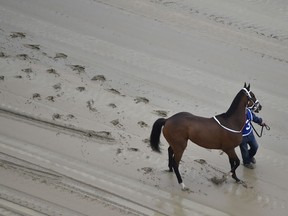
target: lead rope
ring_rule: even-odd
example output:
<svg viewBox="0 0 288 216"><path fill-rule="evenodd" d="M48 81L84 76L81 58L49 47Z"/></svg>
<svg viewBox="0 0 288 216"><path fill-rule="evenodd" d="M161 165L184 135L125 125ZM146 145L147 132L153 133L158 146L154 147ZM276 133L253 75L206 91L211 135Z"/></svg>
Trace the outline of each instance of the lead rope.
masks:
<svg viewBox="0 0 288 216"><path fill-rule="evenodd" d="M262 126L261 129L260 136L259 134L255 128L254 127L252 123L251 124L251 125L256 134L259 138L262 137L264 127L265 127L266 130L270 130L270 127L268 125Z"/></svg>

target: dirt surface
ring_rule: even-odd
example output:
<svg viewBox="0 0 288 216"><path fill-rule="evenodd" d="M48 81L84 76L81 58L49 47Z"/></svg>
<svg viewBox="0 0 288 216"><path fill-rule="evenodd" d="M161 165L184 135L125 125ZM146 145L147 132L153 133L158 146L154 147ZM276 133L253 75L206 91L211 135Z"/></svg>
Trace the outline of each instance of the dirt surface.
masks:
<svg viewBox="0 0 288 216"><path fill-rule="evenodd" d="M1 215L171 215L286 215L288 206L287 192L288 170L287 126L288 116L287 86L288 46L288 21L286 3L280 0L275 1L187 0L109 0L105 1L79 0L31 0L24 2L13 0L0 0L0 211ZM245 82L251 83L251 88L264 108L259 114L270 127L271 131L264 131L263 138L257 138L260 147L256 156L257 163L253 171L241 165L237 170L237 175L243 182L237 184L229 175L230 167L227 155L217 150L204 149L190 142L182 158L180 170L188 190L182 192L174 173L168 172L167 142L161 137L162 154L153 153L148 143L151 129L156 119L168 117L180 111L186 111L200 116L211 117L226 111ZM237 154L242 159L238 147Z"/></svg>

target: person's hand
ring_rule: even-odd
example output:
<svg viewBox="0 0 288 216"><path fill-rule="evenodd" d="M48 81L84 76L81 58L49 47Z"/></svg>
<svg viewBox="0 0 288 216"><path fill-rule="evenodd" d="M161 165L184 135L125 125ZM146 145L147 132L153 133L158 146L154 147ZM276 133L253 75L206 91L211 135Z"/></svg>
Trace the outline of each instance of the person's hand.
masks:
<svg viewBox="0 0 288 216"><path fill-rule="evenodd" d="M265 126L267 126L265 122L263 121L260 125L264 127Z"/></svg>

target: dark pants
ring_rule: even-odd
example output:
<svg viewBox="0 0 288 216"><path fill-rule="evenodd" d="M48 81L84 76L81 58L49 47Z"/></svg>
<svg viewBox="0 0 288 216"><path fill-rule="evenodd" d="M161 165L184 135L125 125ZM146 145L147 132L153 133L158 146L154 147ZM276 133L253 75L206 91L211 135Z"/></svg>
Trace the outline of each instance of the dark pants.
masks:
<svg viewBox="0 0 288 216"><path fill-rule="evenodd" d="M255 156L256 153L258 148L258 144L254 136L253 131L248 135L247 136L243 136L242 143L240 145L241 155L242 153L243 164L249 164L251 163L251 159Z"/></svg>

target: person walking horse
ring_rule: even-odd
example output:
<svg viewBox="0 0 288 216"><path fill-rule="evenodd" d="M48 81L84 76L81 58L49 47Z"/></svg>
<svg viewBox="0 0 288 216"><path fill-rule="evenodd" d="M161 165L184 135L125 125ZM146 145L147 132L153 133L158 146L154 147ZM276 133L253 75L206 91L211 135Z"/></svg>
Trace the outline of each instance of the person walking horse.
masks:
<svg viewBox="0 0 288 216"><path fill-rule="evenodd" d="M242 134L243 138L241 143L239 147L240 147L244 167L251 169L255 169L254 168L253 164L256 164L256 160L254 156L256 155L258 148L258 144L254 135L252 125L251 126L251 121L252 121L258 124L263 127L267 126L263 119L255 115L254 112L259 113L259 112L262 108L262 107L257 100L255 103L250 105L251 102L248 103L248 108L246 108L246 120L245 125L242 131Z"/></svg>
<svg viewBox="0 0 288 216"><path fill-rule="evenodd" d="M245 111L249 101L256 102L256 97L250 90L250 83L247 87L246 82L244 86L237 94L229 108L226 112L211 118L200 117L187 112L180 112L167 119L160 118L155 121L153 125L150 137L150 145L152 149L157 152L161 152L159 145L161 132L163 126L163 134L169 145L168 152L168 156L169 160L168 164L169 170L175 172L178 182L181 185L182 191L187 189L183 181L179 171L179 166L184 150L186 149L188 140L190 140L198 145L208 149L220 149L228 155L231 168L232 177L238 182L240 182L240 180L237 176L235 171L240 164L240 161L235 151L235 147L239 146L242 140L242 136L241 131L244 126L246 117Z"/></svg>

